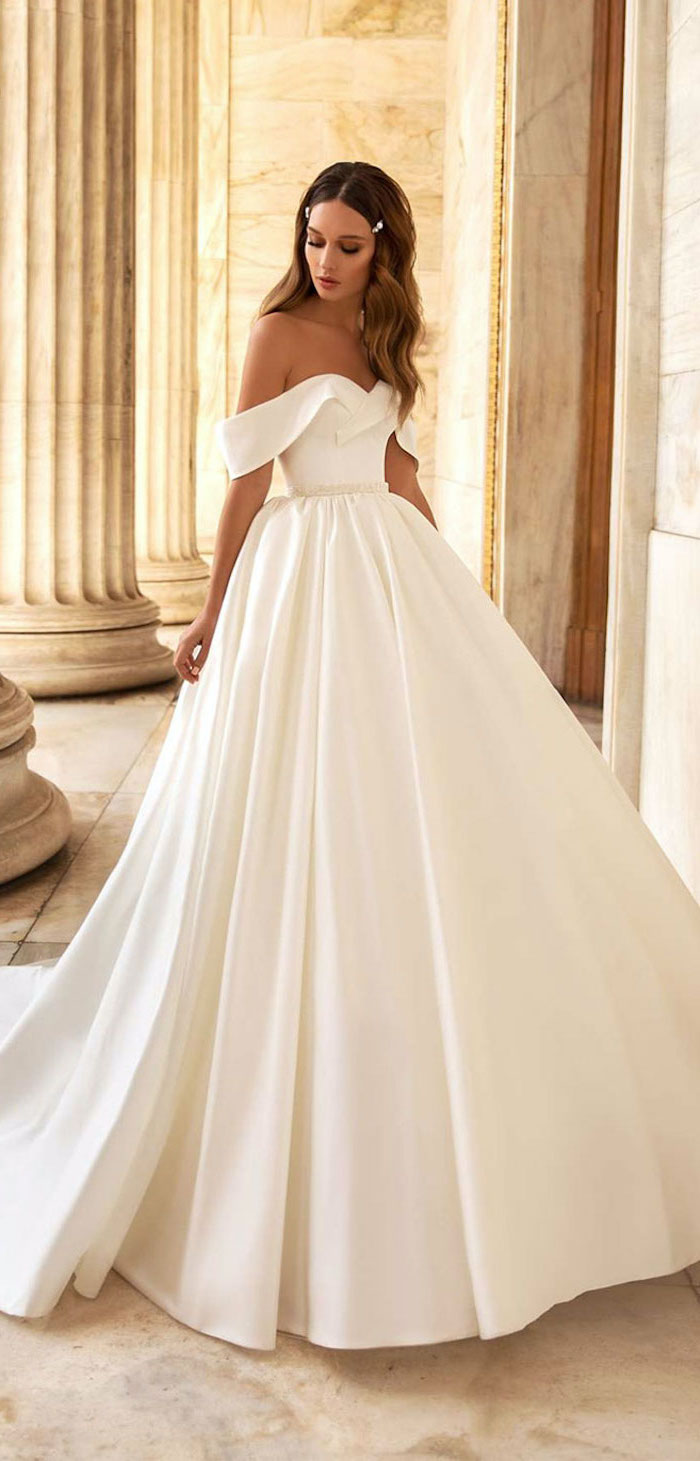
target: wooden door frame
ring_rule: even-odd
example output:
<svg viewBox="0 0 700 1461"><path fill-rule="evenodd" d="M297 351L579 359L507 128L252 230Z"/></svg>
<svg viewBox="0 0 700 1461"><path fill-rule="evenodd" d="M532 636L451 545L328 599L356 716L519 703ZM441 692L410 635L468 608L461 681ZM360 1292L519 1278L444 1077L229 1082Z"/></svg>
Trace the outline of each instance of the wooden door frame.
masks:
<svg viewBox="0 0 700 1461"><path fill-rule="evenodd" d="M586 234L585 321L580 438L576 489L571 620L567 632L564 695L569 699L602 705L605 676L605 638L609 575L610 507L614 411L616 292L622 124L625 0L595 0L593 66Z"/></svg>
<svg viewBox="0 0 700 1461"><path fill-rule="evenodd" d="M509 294L507 273L509 257L509 229L510 223L513 92L512 0L497 0L497 28L495 94L493 188L490 279L488 361L488 382L482 542L481 585L498 605L501 595L501 511L503 503L503 449L507 407L507 374L505 354Z"/></svg>

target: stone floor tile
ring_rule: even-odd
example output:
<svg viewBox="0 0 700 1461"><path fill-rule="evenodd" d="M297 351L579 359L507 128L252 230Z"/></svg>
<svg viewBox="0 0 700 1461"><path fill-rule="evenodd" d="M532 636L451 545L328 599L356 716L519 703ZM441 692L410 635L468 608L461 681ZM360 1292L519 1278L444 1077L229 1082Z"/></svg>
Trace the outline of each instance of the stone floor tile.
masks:
<svg viewBox="0 0 700 1461"><path fill-rule="evenodd" d="M174 711L174 702L167 708L122 782L119 789L120 793L129 792L144 792L147 786L170 725Z"/></svg>
<svg viewBox="0 0 700 1461"><path fill-rule="evenodd" d="M76 792L68 791L67 795L73 819L68 838L63 847L37 867L18 877L0 885L0 938L20 940L28 933L54 890L60 882L106 807L109 800L108 794L100 792Z"/></svg>
<svg viewBox="0 0 700 1461"><path fill-rule="evenodd" d="M13 961L14 966L31 964L32 963L58 959L68 945L64 942L52 943L24 940L20 945Z"/></svg>
<svg viewBox="0 0 700 1461"><path fill-rule="evenodd" d="M140 793L116 793L110 800L105 810L46 903L32 927L32 939L44 942L69 942L80 926L124 848L142 798Z"/></svg>
<svg viewBox="0 0 700 1461"><path fill-rule="evenodd" d="M697 1461L700 1426L700 1304L689 1286L630 1284L589 1293L555 1307L519 1332L486 1341L476 1338L435 1345L352 1351L326 1349L280 1332L275 1351L254 1351L204 1336L170 1318L112 1271L95 1300L87 1300L67 1289L52 1314L36 1321L0 1316L3 1436L13 1461L91 1461L103 1457L159 1461L313 1461L331 1457L360 1461L394 1457L489 1461Z"/></svg>
<svg viewBox="0 0 700 1461"><path fill-rule="evenodd" d="M36 701L34 718L37 740L28 757L28 765L55 783L64 791L116 791L172 700L172 691L153 686L148 692L123 692L110 695L76 697Z"/></svg>

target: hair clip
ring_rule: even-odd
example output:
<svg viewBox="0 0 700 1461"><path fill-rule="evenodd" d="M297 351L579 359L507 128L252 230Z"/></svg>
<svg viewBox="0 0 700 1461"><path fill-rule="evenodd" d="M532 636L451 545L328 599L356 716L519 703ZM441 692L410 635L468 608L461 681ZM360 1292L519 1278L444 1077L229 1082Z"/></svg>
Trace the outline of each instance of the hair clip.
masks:
<svg viewBox="0 0 700 1461"><path fill-rule="evenodd" d="M380 218L377 222L372 228L371 231L375 233L383 228L384 224L382 219ZM310 213L310 205L306 204L305 207L305 216L308 221Z"/></svg>

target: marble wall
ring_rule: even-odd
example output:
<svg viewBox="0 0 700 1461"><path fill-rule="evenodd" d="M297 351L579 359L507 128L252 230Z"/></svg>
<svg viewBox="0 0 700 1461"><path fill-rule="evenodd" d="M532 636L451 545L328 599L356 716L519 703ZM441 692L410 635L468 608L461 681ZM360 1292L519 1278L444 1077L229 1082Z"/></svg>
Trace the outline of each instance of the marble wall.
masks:
<svg viewBox="0 0 700 1461"><path fill-rule="evenodd" d="M584 327L586 218L593 41L594 0L520 0L513 13L511 44L515 47L508 298L506 329L507 412L504 428L504 454L499 546L500 572L499 601L508 619L556 685L563 685L573 566L573 538L581 404Z"/></svg>
<svg viewBox="0 0 700 1461"><path fill-rule="evenodd" d="M200 122L199 323L200 381L198 428L198 544L205 552L211 548L228 479L214 442L214 421L235 410L248 330L262 297L289 265L294 213L303 190L322 167L337 159L360 157L381 166L397 178L412 202L419 236L418 275L428 328L427 347L418 364L426 382L426 410L418 415L421 485L429 496L432 492L441 245L446 29L445 0L400 0L390 7L354 4L349 0L315 0L308 6L287 6L279 0L234 0L230 8L212 0L200 0ZM277 490L282 478L277 464L272 489Z"/></svg>
<svg viewBox="0 0 700 1461"><path fill-rule="evenodd" d="M639 809L694 892L700 895L700 643L700 323L700 0L669 0L667 16L666 96L662 217L659 340L659 384L655 514L649 546L649 579L646 609L646 655Z"/></svg>
<svg viewBox="0 0 700 1461"><path fill-rule="evenodd" d="M445 137L442 269L440 290L439 385L436 424L436 473L432 502L441 531L479 579L480 574L487 429L490 280L493 215L493 192L498 0L450 0L448 13L447 66L445 85Z"/></svg>

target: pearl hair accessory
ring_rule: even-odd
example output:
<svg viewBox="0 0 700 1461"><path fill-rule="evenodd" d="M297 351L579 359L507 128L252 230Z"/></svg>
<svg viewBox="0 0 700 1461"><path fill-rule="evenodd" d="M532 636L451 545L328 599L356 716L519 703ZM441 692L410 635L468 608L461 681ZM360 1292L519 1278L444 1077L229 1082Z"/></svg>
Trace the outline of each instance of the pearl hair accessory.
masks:
<svg viewBox="0 0 700 1461"><path fill-rule="evenodd" d="M377 222L370 230L374 233L384 228L383 220L380 218ZM306 204L305 207L305 215L308 220L310 213L310 205Z"/></svg>

